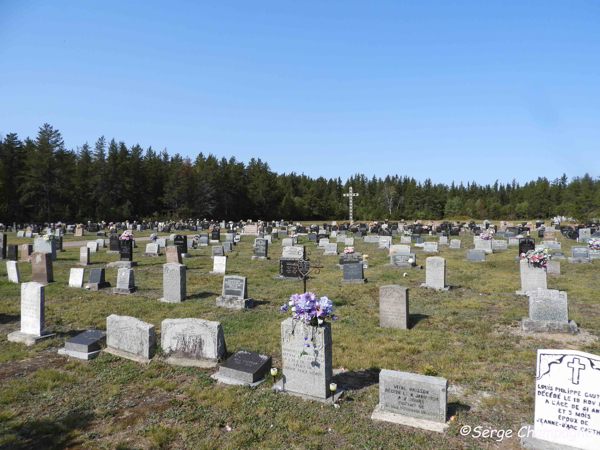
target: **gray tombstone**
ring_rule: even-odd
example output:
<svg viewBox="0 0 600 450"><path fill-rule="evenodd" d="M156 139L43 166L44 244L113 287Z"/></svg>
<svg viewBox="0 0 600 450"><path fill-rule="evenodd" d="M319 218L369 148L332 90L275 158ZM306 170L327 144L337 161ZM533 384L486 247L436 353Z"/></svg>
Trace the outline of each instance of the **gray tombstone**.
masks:
<svg viewBox="0 0 600 450"><path fill-rule="evenodd" d="M98 252L98 243L95 241L89 241L91 242L87 242L87 248L89 249L90 253L94 253Z"/></svg>
<svg viewBox="0 0 600 450"><path fill-rule="evenodd" d="M590 238L591 240L591 229L589 228L582 228L580 229L579 230L579 242L582 243L586 243Z"/></svg>
<svg viewBox="0 0 600 450"><path fill-rule="evenodd" d="M569 263L588 263L591 261L589 248L586 246L572 246L572 257L567 259Z"/></svg>
<svg viewBox="0 0 600 450"><path fill-rule="evenodd" d="M423 249L424 252L432 253L433 252L438 252L438 243L436 242L424 242Z"/></svg>
<svg viewBox="0 0 600 450"><path fill-rule="evenodd" d="M220 256L224 256L224 249L222 245L215 245L217 246L212 246L211 257Z"/></svg>
<svg viewBox="0 0 600 450"><path fill-rule="evenodd" d="M8 281L13 283L20 284L20 271L19 266L17 261L7 261L6 264L7 271Z"/></svg>
<svg viewBox="0 0 600 450"><path fill-rule="evenodd" d="M531 333L539 332L554 333L566 333L575 334L578 332L577 325L574 321L568 319L568 302L567 293L563 291L548 289L536 289L538 290L528 292L529 302L529 316L522 318L521 324L521 328L524 332Z"/></svg>
<svg viewBox="0 0 600 450"><path fill-rule="evenodd" d="M183 302L186 296L186 272L187 266L173 262L169 263L163 264L163 297L159 299L161 302L174 303L178 303Z"/></svg>
<svg viewBox="0 0 600 450"><path fill-rule="evenodd" d="M174 246L170 246L166 247L165 252L166 250L167 263L169 263L182 264L183 260L182 259L181 250L179 246L172 245Z"/></svg>
<svg viewBox="0 0 600 450"><path fill-rule="evenodd" d="M467 260L470 261L485 261L485 251L480 249L469 249L468 251Z"/></svg>
<svg viewBox="0 0 600 450"><path fill-rule="evenodd" d="M71 268L70 270L69 283L69 287L82 288L84 283L84 273L85 269L81 268Z"/></svg>
<svg viewBox="0 0 600 450"><path fill-rule="evenodd" d="M88 282L83 286L87 289L94 290L99 290L108 287L110 287L110 283L105 280L105 268L92 268L88 276Z"/></svg>
<svg viewBox="0 0 600 450"><path fill-rule="evenodd" d="M457 239L451 239L449 248L452 249L460 249L461 247L461 240Z"/></svg>
<svg viewBox="0 0 600 450"><path fill-rule="evenodd" d="M42 284L35 282L21 283L21 315L20 330L7 334L8 341L24 343L27 345L33 345L40 340L55 335L44 331L45 293L45 288ZM51 262L51 255L47 254L49 257Z"/></svg>
<svg viewBox="0 0 600 450"><path fill-rule="evenodd" d="M156 243L151 243L146 245L146 249L144 255L145 256L152 257L156 257L160 256L160 245Z"/></svg>
<svg viewBox="0 0 600 450"><path fill-rule="evenodd" d="M379 312L380 318L380 327L388 327L405 329L409 329L409 299L408 288L396 285L380 286Z"/></svg>
<svg viewBox="0 0 600 450"><path fill-rule="evenodd" d="M216 298L216 306L238 309L248 308L252 307L252 298L248 298L248 291L247 278L240 276L225 276L223 282L222 295Z"/></svg>
<svg viewBox="0 0 600 450"><path fill-rule="evenodd" d="M134 292L138 289L135 284L135 273L133 269L127 268L119 268L117 274L117 283L116 288L113 289L113 294L118 294L127 295Z"/></svg>
<svg viewBox="0 0 600 450"><path fill-rule="evenodd" d="M508 242L505 240L491 240L492 244L492 250L507 250L508 248Z"/></svg>
<svg viewBox="0 0 600 450"><path fill-rule="evenodd" d="M547 289L547 275L544 267L537 267L529 263L524 257L520 262L521 291L516 291L517 295L528 295L528 292L535 291L538 289Z"/></svg>
<svg viewBox="0 0 600 450"><path fill-rule="evenodd" d="M81 265L86 266L90 264L90 248L86 246L84 247L80 247L80 260L79 265Z"/></svg>
<svg viewBox="0 0 600 450"><path fill-rule="evenodd" d="M47 253L33 252L32 255L32 277L33 281L41 284L46 285L53 282L52 253Z"/></svg>
<svg viewBox="0 0 600 450"><path fill-rule="evenodd" d="M479 250L483 250L485 253L489 254L493 253L492 240L478 239L477 238L474 242L475 246L475 249Z"/></svg>
<svg viewBox="0 0 600 450"><path fill-rule="evenodd" d="M341 283L364 283L367 281L364 277L364 266L362 262L357 263L349 263L343 265L344 277Z"/></svg>
<svg viewBox="0 0 600 450"><path fill-rule="evenodd" d="M269 240L262 238L257 238L255 242L254 251L254 255L251 260L268 260L268 250Z"/></svg>
<svg viewBox="0 0 600 450"><path fill-rule="evenodd" d="M219 322L193 318L186 318L182 319L166 319L161 322L161 346L167 357L166 362L177 365L208 368L215 367L220 360L226 356L227 352L223 329Z"/></svg>
<svg viewBox="0 0 600 450"><path fill-rule="evenodd" d="M155 326L130 316L121 316L113 314L107 317L107 348L104 350L114 355L140 362L148 362L153 357L156 346L156 335Z"/></svg>
<svg viewBox="0 0 600 450"><path fill-rule="evenodd" d="M560 261L549 260L547 264L546 269L547 275L560 275Z"/></svg>
<svg viewBox="0 0 600 450"><path fill-rule="evenodd" d="M331 243L325 245L325 250L324 255L326 256L333 255L337 256L338 255L337 248L337 243Z"/></svg>
<svg viewBox="0 0 600 450"><path fill-rule="evenodd" d="M31 255L33 252L33 245L31 244L23 244L19 246L21 247L19 252L20 256L20 261L27 261L27 262L31 261Z"/></svg>
<svg viewBox="0 0 600 450"><path fill-rule="evenodd" d="M406 253L408 254L400 253L393 253L389 255L390 259L390 263L385 265L387 266L406 267L411 268L416 266L417 257L415 253Z"/></svg>
<svg viewBox="0 0 600 450"><path fill-rule="evenodd" d="M431 288L438 290L446 290L450 288L446 284L446 262L444 258L440 257L428 257L426 260L426 282L420 286Z"/></svg>

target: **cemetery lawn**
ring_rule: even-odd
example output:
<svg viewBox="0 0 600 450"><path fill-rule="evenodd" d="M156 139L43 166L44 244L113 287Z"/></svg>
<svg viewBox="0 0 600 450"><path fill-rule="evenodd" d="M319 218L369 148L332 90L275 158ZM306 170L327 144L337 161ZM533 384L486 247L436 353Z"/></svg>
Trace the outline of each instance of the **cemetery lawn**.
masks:
<svg viewBox="0 0 600 450"><path fill-rule="evenodd" d="M324 268L308 282L308 290L330 297L340 318L332 324L334 373L338 386L346 391L338 408L273 392L271 378L256 388L220 385L209 377L217 370L173 367L161 362L160 347L151 364L142 365L107 354L89 362L72 359L56 354L67 339L89 328L106 329L106 317L111 314L128 315L156 325L158 346L162 319L194 317L222 322L229 354L242 348L272 355L274 367L281 368L280 323L290 315L279 309L291 294L303 292L301 281L274 280L279 271L281 240L269 245L270 261L251 261L253 236L244 236L228 257L228 274L248 277L249 296L260 301L255 309L241 311L216 308L215 301L221 290L222 276L207 273L212 270L211 245L190 252L195 256L183 261L188 267L186 301L180 304L161 303L164 258L143 257L146 242L140 242L134 252L137 292L128 296L114 296L107 290L96 292L68 288L69 269L79 261L79 247L66 247L53 264L55 282L45 288L45 325L57 336L31 347L7 341L7 334L20 328L20 286L8 282L5 263L0 268L0 449L56 448L139 449L155 448L224 449L254 448L261 449L519 449L519 439L476 439L458 434L462 424L517 431L522 423L532 422L536 349L541 348L567 348L600 354L599 264L570 264L560 259L562 276L548 276L548 288L568 291L570 319L578 323L582 333L575 337L539 335L525 336L519 332L520 319L528 314L527 298L514 295L520 285L516 246L486 256L488 263L467 262L467 250L473 248L471 235L460 237L463 248L455 250L442 245L438 254L426 254L416 247L417 265L424 265L426 256L446 257L448 293L419 288L425 277L425 270L383 267L388 261L387 251L357 239L356 250L369 255L368 284L342 285L336 256L320 256L324 252L301 236L312 261L320 257ZM381 368L445 377L449 382L449 428L444 435L369 419L379 399L378 373ZM409 288L411 330L379 328L379 285L398 284ZM105 250L90 255L93 269L119 258ZM20 263L21 282L31 281L31 263ZM115 286L117 268L106 268L106 280ZM564 254L569 256L574 242L560 237ZM8 243L31 243L32 239L16 238L14 233L8 235Z"/></svg>

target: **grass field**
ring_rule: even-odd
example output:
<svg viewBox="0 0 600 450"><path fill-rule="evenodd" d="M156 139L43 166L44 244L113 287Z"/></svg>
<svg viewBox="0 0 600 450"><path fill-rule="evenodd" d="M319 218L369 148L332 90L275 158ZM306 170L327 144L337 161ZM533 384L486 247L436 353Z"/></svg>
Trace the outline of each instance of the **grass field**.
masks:
<svg viewBox="0 0 600 450"><path fill-rule="evenodd" d="M242 348L272 355L274 367L281 367L280 322L289 316L278 309L292 293L302 292L301 281L277 280L281 240L269 247L270 261L251 261L253 236L244 236L229 256L228 273L248 277L249 296L265 301L254 309L241 311L217 308L214 301L220 293L223 276L211 275L210 246L193 251L187 263L187 300L180 304L162 304L162 265L166 259L143 257L146 242L140 242L135 250L137 292L129 296L112 296L109 290L97 292L68 288L68 272L79 260L79 247L66 247L53 265L55 283L46 287L46 329L58 335L33 347L7 342L6 334L19 328L20 286L8 282L4 263L0 269L0 449L69 448L127 449L166 448L212 449L264 448L269 449L438 449L519 448L518 439L493 440L462 437L458 431L462 424L515 431L532 417L536 349L541 348L569 348L600 354L600 298L600 272L597 264L570 264L561 259L561 276L548 276L548 288L568 291L570 318L578 323L582 332L574 338L560 335L523 336L519 330L520 318L527 315L527 298L514 295L520 286L516 247L486 256L489 263L466 262L467 249L472 248L472 236L461 236L463 249L453 250L441 245L438 255L447 259L447 283L456 288L444 293L418 287L425 280L425 270L395 268L383 267L388 262L387 251L357 239L356 250L369 255L368 284L342 285L342 271L335 265L339 257L322 256L323 251L306 242L310 259L321 258L324 268L308 282L308 289L330 297L340 318L333 323L333 365L337 383L347 391L338 408L274 393L271 378L257 388L218 385L208 376L217 370L173 367L160 362L160 354L146 367L105 354L92 361L70 360L56 353L66 339L88 328L105 328L108 314L130 315L155 325L159 334L162 319L192 317L221 321L230 354ZM383 368L446 377L449 382L449 413L455 418L445 435L370 420L370 416L378 401L378 371ZM380 285L397 284L409 287L411 330L379 329L378 299ZM104 250L91 256L92 267L101 267L119 257ZM31 264L20 263L22 281L31 281ZM107 268L105 278L115 286L117 268ZM427 254L415 247L418 265L424 265ZM8 243L31 243L30 239L17 239L14 233L8 235ZM570 255L573 242L562 238L563 253Z"/></svg>

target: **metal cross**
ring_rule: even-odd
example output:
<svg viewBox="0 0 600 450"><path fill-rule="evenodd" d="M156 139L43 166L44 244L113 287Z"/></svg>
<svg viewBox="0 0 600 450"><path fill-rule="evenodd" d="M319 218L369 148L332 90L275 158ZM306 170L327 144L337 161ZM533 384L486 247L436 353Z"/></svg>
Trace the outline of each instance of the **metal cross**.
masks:
<svg viewBox="0 0 600 450"><path fill-rule="evenodd" d="M357 193L353 193L353 189L351 186L348 193L342 195L345 197L349 197L349 219L352 224L353 222L353 197L356 197L360 195Z"/></svg>
<svg viewBox="0 0 600 450"><path fill-rule="evenodd" d="M299 279L303 280L304 286L304 292L307 292L307 280L312 277L309 276L310 273L319 274L320 272L320 268L324 268L321 264L319 259L316 260L314 264L309 260L301 260L295 263Z"/></svg>
<svg viewBox="0 0 600 450"><path fill-rule="evenodd" d="M580 363L580 362L579 358L574 358L571 363L568 363L567 366L572 369L572 382L577 385L579 384L580 372L581 370L585 370L585 365Z"/></svg>

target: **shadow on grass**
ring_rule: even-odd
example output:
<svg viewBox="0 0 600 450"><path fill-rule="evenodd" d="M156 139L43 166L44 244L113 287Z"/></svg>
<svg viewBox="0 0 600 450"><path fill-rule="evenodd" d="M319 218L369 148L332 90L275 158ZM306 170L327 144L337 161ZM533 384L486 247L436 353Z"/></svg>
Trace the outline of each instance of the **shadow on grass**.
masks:
<svg viewBox="0 0 600 450"><path fill-rule="evenodd" d="M59 419L41 419L29 420L24 423L5 428L1 432L3 437L12 436L12 441L5 448L9 450L42 449L64 449L84 444L81 440L75 440L71 435L74 430L82 431L88 428L91 424L95 417L93 413L84 413L80 411L75 411Z"/></svg>
<svg viewBox="0 0 600 450"><path fill-rule="evenodd" d="M333 379L343 390L350 391L359 390L370 386L379 382L379 375L381 368L373 367L362 371L348 371L342 372L334 376Z"/></svg>
<svg viewBox="0 0 600 450"><path fill-rule="evenodd" d="M186 297L185 299L187 300L198 299L202 299L214 296L216 297L220 295L220 293L207 292L203 292L201 293L195 294L187 296Z"/></svg>
<svg viewBox="0 0 600 450"><path fill-rule="evenodd" d="M19 322L20 320L20 315L0 314L0 325L2 325L15 322Z"/></svg>
<svg viewBox="0 0 600 450"><path fill-rule="evenodd" d="M447 403L447 417L449 418L461 412L466 412L470 411L471 407L457 402Z"/></svg>
<svg viewBox="0 0 600 450"><path fill-rule="evenodd" d="M429 318L429 315L419 314L409 314L409 328L414 328L420 321L425 320Z"/></svg>

